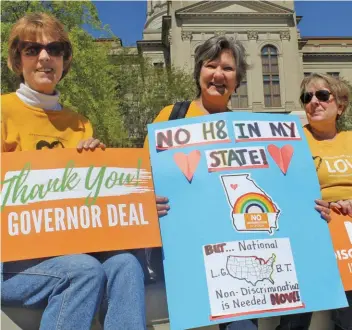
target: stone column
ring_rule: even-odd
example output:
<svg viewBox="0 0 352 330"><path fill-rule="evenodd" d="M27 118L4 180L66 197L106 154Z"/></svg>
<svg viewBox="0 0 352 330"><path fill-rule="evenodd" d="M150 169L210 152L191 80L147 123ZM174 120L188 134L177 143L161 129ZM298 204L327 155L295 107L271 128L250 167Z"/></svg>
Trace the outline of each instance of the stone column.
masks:
<svg viewBox="0 0 352 330"><path fill-rule="evenodd" d="M187 66L190 70L191 66L191 48L192 32L190 31L182 31L181 34L183 52L182 57L182 61L186 67Z"/></svg>
<svg viewBox="0 0 352 330"><path fill-rule="evenodd" d="M182 53L182 44L181 33L182 29L181 22L178 20L176 18L175 12L182 7L182 1L169 1L169 14L171 17L171 21L170 34L169 41L171 38L170 51L170 56L171 64L181 68L185 65L182 63L182 59L184 56Z"/></svg>
<svg viewBox="0 0 352 330"><path fill-rule="evenodd" d="M153 0L147 0L147 15L148 17L151 16L152 12L152 8Z"/></svg>
<svg viewBox="0 0 352 330"><path fill-rule="evenodd" d="M264 103L263 88L263 78L261 72L261 62L260 51L258 51L258 46L257 42L258 38L258 31L247 31L248 45L247 53L249 54L251 68L247 73L248 89L248 93L251 93L248 96L252 103L248 105L252 107L253 111L257 111L263 108Z"/></svg>
<svg viewBox="0 0 352 330"><path fill-rule="evenodd" d="M295 110L298 98L299 82L299 77L301 73L301 69L299 66L299 57L297 43L296 38L291 39L291 30L286 30L284 31L280 31L280 37L282 45L282 65L280 65L280 87L283 86L284 90L282 90L282 99L283 103L282 106L286 108L284 109L289 112Z"/></svg>

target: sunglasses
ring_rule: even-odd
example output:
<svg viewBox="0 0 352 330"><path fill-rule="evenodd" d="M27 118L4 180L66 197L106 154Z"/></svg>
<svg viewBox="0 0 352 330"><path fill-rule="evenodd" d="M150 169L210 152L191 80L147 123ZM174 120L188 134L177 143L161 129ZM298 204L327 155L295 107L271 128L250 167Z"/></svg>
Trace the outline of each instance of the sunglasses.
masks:
<svg viewBox="0 0 352 330"><path fill-rule="evenodd" d="M20 41L19 44L18 48L20 52L26 56L32 57L37 56L43 50L41 49L45 49L47 53L51 56L55 57L64 56L65 54L69 56L71 53L69 44L67 42L63 42L57 41L49 43L45 45L40 43L27 41Z"/></svg>
<svg viewBox="0 0 352 330"><path fill-rule="evenodd" d="M327 90L319 90L314 93L312 92L306 92L301 94L300 99L303 104L307 104L310 103L314 95L315 95L318 100L323 102L327 102L329 100L330 96L332 93Z"/></svg>

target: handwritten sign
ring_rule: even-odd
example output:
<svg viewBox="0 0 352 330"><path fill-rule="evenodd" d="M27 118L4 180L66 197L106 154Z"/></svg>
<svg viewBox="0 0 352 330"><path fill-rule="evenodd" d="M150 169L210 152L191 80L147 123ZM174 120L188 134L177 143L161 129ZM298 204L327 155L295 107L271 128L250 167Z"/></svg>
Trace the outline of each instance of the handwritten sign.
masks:
<svg viewBox="0 0 352 330"><path fill-rule="evenodd" d="M191 145L210 144L214 143L229 142L228 134L228 130L226 124L224 120L217 121L204 123L199 123L181 126L168 129L158 130L155 131L156 146L158 150L165 150L175 148L180 148L186 145L190 146Z"/></svg>
<svg viewBox="0 0 352 330"><path fill-rule="evenodd" d="M352 290L352 217L340 215L333 211L332 216L332 220L329 224L329 226L335 250L335 253L343 282L345 290L348 291Z"/></svg>
<svg viewBox="0 0 352 330"><path fill-rule="evenodd" d="M265 151L263 147L251 147L245 148L240 148L219 149L211 150L207 150L206 153L208 168L208 172L245 168L263 168L268 167L268 164Z"/></svg>
<svg viewBox="0 0 352 330"><path fill-rule="evenodd" d="M294 116L240 113L225 113L149 125L149 144L156 195L167 196L170 201L170 210L167 216L160 219L164 256L164 266L171 328L180 329L192 328L243 319L338 308L346 305L346 298L336 262L328 227L314 208L314 200L320 197L320 190L313 161L298 118ZM177 138L175 132L181 132Z"/></svg>
<svg viewBox="0 0 352 330"><path fill-rule="evenodd" d="M282 311L300 309L305 307L300 296L300 292L291 249L289 238L276 239L252 240L229 242L203 246L207 280L209 287L210 301L216 301L212 310L212 319L222 318L225 310L233 310L233 316L247 315L254 313L269 311ZM237 280L241 284L234 287L233 283ZM267 283L261 286L260 282ZM228 313L227 317L232 316Z"/></svg>
<svg viewBox="0 0 352 330"><path fill-rule="evenodd" d="M236 142L251 141L263 141L286 140L299 140L301 139L295 122L285 121L280 122L270 121L239 121L239 122L233 122L236 139L235 138Z"/></svg>
<svg viewBox="0 0 352 330"><path fill-rule="evenodd" d="M64 149L64 150L9 153L2 153L1 221L2 231L2 247L1 260L6 261L26 259L68 254L160 246L160 237L148 155L141 149L113 149L90 151L79 153L75 150Z"/></svg>

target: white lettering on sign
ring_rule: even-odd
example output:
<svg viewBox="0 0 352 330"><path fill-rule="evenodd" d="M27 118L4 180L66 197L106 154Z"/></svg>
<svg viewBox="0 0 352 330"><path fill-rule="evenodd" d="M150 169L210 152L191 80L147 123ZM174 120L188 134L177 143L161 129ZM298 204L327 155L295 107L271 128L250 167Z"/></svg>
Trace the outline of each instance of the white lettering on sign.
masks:
<svg viewBox="0 0 352 330"><path fill-rule="evenodd" d="M350 221L345 221L344 223L346 231L347 231L348 236L351 243L352 245L352 222Z"/></svg>

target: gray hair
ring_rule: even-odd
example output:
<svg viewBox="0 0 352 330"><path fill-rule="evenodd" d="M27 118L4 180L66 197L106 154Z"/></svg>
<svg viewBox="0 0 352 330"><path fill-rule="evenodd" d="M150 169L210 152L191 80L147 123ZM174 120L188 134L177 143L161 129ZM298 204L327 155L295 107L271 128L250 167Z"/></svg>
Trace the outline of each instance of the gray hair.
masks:
<svg viewBox="0 0 352 330"><path fill-rule="evenodd" d="M200 97L201 91L199 81L201 69L205 61L211 61L217 59L220 55L223 50L230 50L234 57L236 65L236 76L237 84L236 89L239 87L240 83L243 79L249 66L246 61L245 54L245 49L243 45L240 41L233 38L229 38L225 36L216 36L211 38L210 38L196 48L195 55L194 78L196 82L197 92L197 97Z"/></svg>

